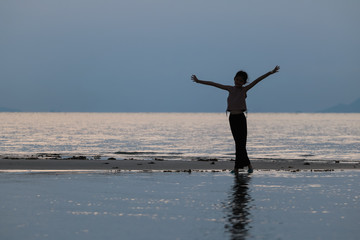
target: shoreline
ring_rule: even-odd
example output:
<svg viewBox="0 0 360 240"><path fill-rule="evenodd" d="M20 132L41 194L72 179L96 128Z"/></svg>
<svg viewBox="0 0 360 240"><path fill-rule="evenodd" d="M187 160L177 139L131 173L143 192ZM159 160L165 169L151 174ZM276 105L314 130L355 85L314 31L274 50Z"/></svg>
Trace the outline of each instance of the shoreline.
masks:
<svg viewBox="0 0 360 240"><path fill-rule="evenodd" d="M169 172L214 171L229 171L233 169L234 161L200 161L164 160L159 161L157 160L149 161L151 160L87 160L65 159L7 159L0 159L0 172L29 171L79 171L129 171L156 171ZM255 170L267 170L290 171L322 171L345 170L360 170L360 162L336 161L319 161L297 160L251 160L253 166Z"/></svg>

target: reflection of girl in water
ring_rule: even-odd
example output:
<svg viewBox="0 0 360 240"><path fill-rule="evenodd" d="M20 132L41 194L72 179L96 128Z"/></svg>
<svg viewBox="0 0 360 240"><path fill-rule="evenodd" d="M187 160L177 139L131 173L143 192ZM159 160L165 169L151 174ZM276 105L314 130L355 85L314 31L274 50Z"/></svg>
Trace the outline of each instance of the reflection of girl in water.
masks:
<svg viewBox="0 0 360 240"><path fill-rule="evenodd" d="M245 100L247 96L247 92L258 83L270 75L275 73L279 71L280 67L276 66L273 70L261 76L249 84L245 86L247 82L248 76L246 72L240 71L235 75L234 80L234 86L224 85L218 83L207 81L200 80L193 74L191 78L194 82L207 85L213 86L228 91L229 95L227 100L228 104L227 109L230 113L229 121L236 148L236 156L234 172L238 174L238 170L246 166L248 167L248 172L251 173L253 172L253 168L249 160L246 149L247 129L247 125L246 118L244 114L247 109Z"/></svg>
<svg viewBox="0 0 360 240"><path fill-rule="evenodd" d="M227 212L227 222L224 227L228 230L231 235L231 239L237 240L246 239L248 232L250 228L251 216L250 212L251 204L252 199L248 191L249 186L250 176L242 174L236 174L235 181L228 200L229 200L226 206Z"/></svg>

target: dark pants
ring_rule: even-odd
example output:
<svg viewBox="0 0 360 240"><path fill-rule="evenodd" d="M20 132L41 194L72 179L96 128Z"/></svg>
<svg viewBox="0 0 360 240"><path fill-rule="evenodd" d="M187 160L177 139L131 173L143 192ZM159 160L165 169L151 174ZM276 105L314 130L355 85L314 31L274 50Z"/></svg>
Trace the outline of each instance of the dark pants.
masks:
<svg viewBox="0 0 360 240"><path fill-rule="evenodd" d="M242 168L246 166L250 165L250 161L248 157L246 148L247 134L247 125L246 118L244 114L230 114L229 120L232 133L235 143L236 151L235 168L238 169Z"/></svg>

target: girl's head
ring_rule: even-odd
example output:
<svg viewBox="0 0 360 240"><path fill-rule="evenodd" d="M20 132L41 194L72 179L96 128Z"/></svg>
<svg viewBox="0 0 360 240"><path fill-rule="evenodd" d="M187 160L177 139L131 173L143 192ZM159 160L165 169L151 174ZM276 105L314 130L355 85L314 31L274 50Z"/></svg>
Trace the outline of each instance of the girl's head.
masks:
<svg viewBox="0 0 360 240"><path fill-rule="evenodd" d="M242 71L237 72L234 78L235 87L236 86L242 86L246 84L248 79L248 76L246 72L241 70Z"/></svg>

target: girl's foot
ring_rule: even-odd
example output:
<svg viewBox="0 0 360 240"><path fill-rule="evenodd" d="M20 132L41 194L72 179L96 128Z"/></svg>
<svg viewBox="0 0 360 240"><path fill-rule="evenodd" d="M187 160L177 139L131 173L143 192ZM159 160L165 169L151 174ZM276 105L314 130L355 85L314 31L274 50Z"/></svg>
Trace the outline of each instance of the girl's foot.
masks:
<svg viewBox="0 0 360 240"><path fill-rule="evenodd" d="M251 164L248 166L248 173L253 173L253 168Z"/></svg>
<svg viewBox="0 0 360 240"><path fill-rule="evenodd" d="M240 173L239 172L239 169L236 169L235 167L235 169L231 171L231 173L236 174Z"/></svg>

